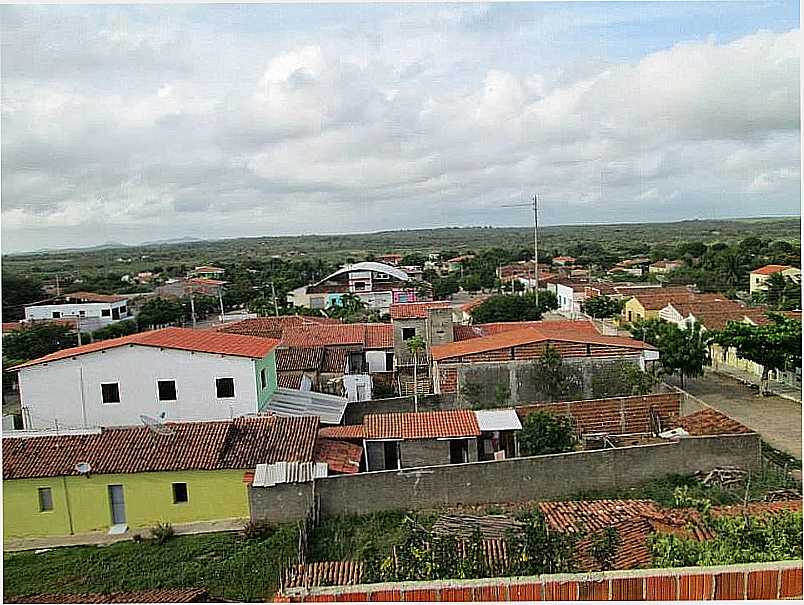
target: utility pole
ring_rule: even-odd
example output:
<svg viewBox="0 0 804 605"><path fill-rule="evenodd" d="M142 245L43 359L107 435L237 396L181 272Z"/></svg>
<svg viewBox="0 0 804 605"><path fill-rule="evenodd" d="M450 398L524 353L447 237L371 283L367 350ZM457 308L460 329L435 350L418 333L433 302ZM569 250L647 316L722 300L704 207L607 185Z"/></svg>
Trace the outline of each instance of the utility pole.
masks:
<svg viewBox="0 0 804 605"><path fill-rule="evenodd" d="M191 310L192 326L195 330L196 326L196 314L194 300L194 292L191 286L189 290L190 298Z"/></svg>
<svg viewBox="0 0 804 605"><path fill-rule="evenodd" d="M276 297L275 286L273 281L271 281L272 296L273 300L274 308L275 312L275 316L279 317L279 313L277 301Z"/></svg>
<svg viewBox="0 0 804 605"><path fill-rule="evenodd" d="M539 304L539 280L538 257L538 194L535 194L533 199L534 221L534 268L535 286L534 290L535 294L535 303L538 310Z"/></svg>
<svg viewBox="0 0 804 605"><path fill-rule="evenodd" d="M221 314L221 324L225 323L224 322L224 316L225 314L223 301L222 297L223 293L223 288L219 286L218 293L220 306Z"/></svg>

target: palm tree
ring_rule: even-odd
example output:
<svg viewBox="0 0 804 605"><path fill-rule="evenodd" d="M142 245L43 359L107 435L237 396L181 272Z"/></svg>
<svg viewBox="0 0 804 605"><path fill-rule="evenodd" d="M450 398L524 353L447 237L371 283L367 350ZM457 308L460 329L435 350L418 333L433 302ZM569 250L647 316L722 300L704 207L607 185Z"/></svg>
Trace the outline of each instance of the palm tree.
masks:
<svg viewBox="0 0 804 605"><path fill-rule="evenodd" d="M406 341L407 350L413 357L414 364L413 368L414 374L414 411L418 413L418 378L417 374L418 358L419 354L425 350L426 346L423 338L417 335L410 338Z"/></svg>

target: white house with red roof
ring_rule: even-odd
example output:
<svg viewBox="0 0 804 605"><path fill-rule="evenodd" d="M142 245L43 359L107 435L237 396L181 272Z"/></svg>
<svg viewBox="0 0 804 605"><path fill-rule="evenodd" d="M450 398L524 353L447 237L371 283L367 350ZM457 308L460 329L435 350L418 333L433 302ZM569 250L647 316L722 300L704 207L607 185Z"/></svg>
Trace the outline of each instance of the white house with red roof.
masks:
<svg viewBox="0 0 804 605"><path fill-rule="evenodd" d="M749 287L751 293L759 292L767 290L766 283L771 276L777 273L781 273L784 277L792 279L799 284L801 280L801 269L788 265L782 265L770 264L751 271Z"/></svg>
<svg viewBox="0 0 804 605"><path fill-rule="evenodd" d="M97 330L111 323L132 318L128 303L128 297L121 295L109 295L86 292L76 292L63 295L55 299L25 307L24 314L26 321L61 319L73 319L80 322L80 328L83 333Z"/></svg>
<svg viewBox="0 0 804 605"><path fill-rule="evenodd" d="M225 420L259 412L266 408L277 387L275 349L280 341L274 339L181 328L165 328L62 350L11 368L19 371L19 386L24 429L41 430L141 424L140 415L146 415L170 421Z"/></svg>

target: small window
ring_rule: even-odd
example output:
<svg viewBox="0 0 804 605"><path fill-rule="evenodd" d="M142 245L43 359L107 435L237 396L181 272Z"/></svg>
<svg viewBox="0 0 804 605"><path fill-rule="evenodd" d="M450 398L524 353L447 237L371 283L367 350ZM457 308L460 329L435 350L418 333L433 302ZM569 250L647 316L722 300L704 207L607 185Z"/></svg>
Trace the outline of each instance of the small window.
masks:
<svg viewBox="0 0 804 605"><path fill-rule="evenodd" d="M119 387L118 383L101 383L102 397L102 402L105 404L113 404L120 403Z"/></svg>
<svg viewBox="0 0 804 605"><path fill-rule="evenodd" d="M404 340L408 340L412 338L416 335L416 328L414 327L403 327L402 330L402 339Z"/></svg>
<svg viewBox="0 0 804 605"><path fill-rule="evenodd" d="M174 380L157 380L158 394L159 401L177 401L176 385Z"/></svg>
<svg viewBox="0 0 804 605"><path fill-rule="evenodd" d="M52 491L50 487L44 487L38 489L39 510L42 512L52 511L53 509Z"/></svg>
<svg viewBox="0 0 804 605"><path fill-rule="evenodd" d="M174 504L179 503L184 503L188 502L188 492L186 483L172 483L173 501Z"/></svg>
<svg viewBox="0 0 804 605"><path fill-rule="evenodd" d="M111 316L111 312L110 309L102 309L101 312L101 316L104 317L109 317Z"/></svg>
<svg viewBox="0 0 804 605"><path fill-rule="evenodd" d="M125 305L120 307L120 311L121 315L123 315L127 313L127 308Z"/></svg>
<svg viewBox="0 0 804 605"><path fill-rule="evenodd" d="M52 318L55 319L61 318L61 312L57 311L53 311L52 314Z"/></svg>
<svg viewBox="0 0 804 605"><path fill-rule="evenodd" d="M217 398L235 398L234 383L234 378L216 378L216 388Z"/></svg>
<svg viewBox="0 0 804 605"><path fill-rule="evenodd" d="M267 371L265 367L260 370L260 374L261 388L264 389L266 388L268 383L267 378Z"/></svg>
<svg viewBox="0 0 804 605"><path fill-rule="evenodd" d="M85 317L86 315L86 311L84 310L80 310L79 312L79 316L81 317Z"/></svg>
<svg viewBox="0 0 804 605"><path fill-rule="evenodd" d="M385 370L388 371L393 371L394 361L394 353L392 352L386 352L385 359Z"/></svg>

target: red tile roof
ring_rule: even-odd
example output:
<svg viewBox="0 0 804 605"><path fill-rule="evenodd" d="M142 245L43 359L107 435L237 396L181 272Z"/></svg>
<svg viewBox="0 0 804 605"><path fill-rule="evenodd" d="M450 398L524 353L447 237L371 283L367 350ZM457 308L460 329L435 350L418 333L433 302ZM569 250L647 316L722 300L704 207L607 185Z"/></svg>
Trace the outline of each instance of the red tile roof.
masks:
<svg viewBox="0 0 804 605"><path fill-rule="evenodd" d="M364 437L364 428L362 424L358 425L346 425L326 427L321 428L318 433L319 437L335 439L362 440Z"/></svg>
<svg viewBox="0 0 804 605"><path fill-rule="evenodd" d="M443 301L435 301L431 302L399 303L390 305L390 315L391 319L426 319L428 315L428 309L446 309L451 308L451 304Z"/></svg>
<svg viewBox="0 0 804 605"><path fill-rule="evenodd" d="M229 282L220 280L205 278L199 278L195 277L193 278L189 278L186 280L191 286L195 285L204 286L221 286L226 284Z"/></svg>
<svg viewBox="0 0 804 605"><path fill-rule="evenodd" d="M94 474L109 474L166 471L241 469L254 468L257 464L284 461L312 462L319 418L312 416L286 417L260 416L237 418L231 421L167 423L173 435L158 435L145 427L106 428L95 434L68 435L35 437L7 437L3 439L3 479L9 479L77 475L75 464L88 461Z"/></svg>
<svg viewBox="0 0 804 605"><path fill-rule="evenodd" d="M277 375L277 386L283 388L299 390L301 387L301 383L304 372L300 371L279 371Z"/></svg>
<svg viewBox="0 0 804 605"><path fill-rule="evenodd" d="M339 320L331 318L311 316L299 316L293 315L289 316L263 317L247 319L218 327L218 331L229 333L263 337L281 339L284 330L301 326L310 326L334 324L341 324Z"/></svg>
<svg viewBox="0 0 804 605"><path fill-rule="evenodd" d="M366 324L365 345L365 349L389 349L394 347L393 336L393 327L389 324Z"/></svg>
<svg viewBox="0 0 804 605"><path fill-rule="evenodd" d="M770 275L789 269L794 268L789 265L783 265L771 264L756 269L750 272L753 274L766 275Z"/></svg>
<svg viewBox="0 0 804 605"><path fill-rule="evenodd" d="M697 412L684 416L678 418L676 422L679 427L683 428L691 435L715 435L745 433L752 433L752 430L733 419L711 408L706 408Z"/></svg>
<svg viewBox="0 0 804 605"><path fill-rule="evenodd" d="M456 341L465 340L528 328L537 328L543 333L564 333L568 332L577 333L582 332L594 336L601 335L592 321L581 320L558 320L554 321L495 322L491 323L453 326L454 337Z"/></svg>
<svg viewBox="0 0 804 605"><path fill-rule="evenodd" d="M62 593L42 594L23 596L4 597L4 601L8 603L30 603L34 604L57 603L85 603L89 604L134 603L154 603L207 602L208 596L206 589L164 588L166 589L154 589L126 592L98 593Z"/></svg>
<svg viewBox="0 0 804 605"><path fill-rule="evenodd" d="M465 303L460 306L460 310L466 313L470 312L479 306L484 302L490 298L490 295L484 295L476 298Z"/></svg>
<svg viewBox="0 0 804 605"><path fill-rule="evenodd" d="M339 441L319 438L316 443L315 448L315 458L316 462L326 462L331 472L346 473L352 474L359 472L360 461L362 457L362 447L358 445L344 441Z"/></svg>
<svg viewBox="0 0 804 605"><path fill-rule="evenodd" d="M264 358L279 344L278 340L233 334L229 334L208 330L196 330L185 328L170 327L92 343L82 346L65 349L14 367L19 368L46 363L90 353L128 345L134 345L253 358Z"/></svg>
<svg viewBox="0 0 804 605"><path fill-rule="evenodd" d="M310 370L317 370L321 367L325 349L321 347L313 348L290 347L276 350L276 361L277 371Z"/></svg>
<svg viewBox="0 0 804 605"><path fill-rule="evenodd" d="M727 298L723 294L713 293L695 293L685 287L666 287L668 288L647 289L643 292L634 292L631 297L637 300L645 310L660 310L670 304L674 304L723 300Z"/></svg>
<svg viewBox="0 0 804 605"><path fill-rule="evenodd" d="M61 296L66 300L74 300L83 302L87 302L110 303L127 301L129 297L124 295L108 295L81 291L79 292L66 293Z"/></svg>
<svg viewBox="0 0 804 605"><path fill-rule="evenodd" d="M211 266L199 266L195 268L195 272L207 273L220 272L224 272L223 268Z"/></svg>
<svg viewBox="0 0 804 605"><path fill-rule="evenodd" d="M418 439L477 436L481 434L474 411L468 410L448 410L440 411L409 413L371 414L364 417L363 425L365 439Z"/></svg>
<svg viewBox="0 0 804 605"><path fill-rule="evenodd" d="M769 322L765 314L770 310L763 307L749 307L741 303L727 299L713 299L713 300L679 303L674 303L670 305L684 317L692 316L705 328L710 331L723 329L731 321L743 322L746 318L759 325Z"/></svg>
<svg viewBox="0 0 804 605"><path fill-rule="evenodd" d="M632 338L612 336L592 335L585 328L577 331L565 330L560 332L546 331L540 328L527 328L503 332L481 337L432 347L431 351L433 359L438 360L459 357L472 354L508 348L541 342L569 342L628 348L637 350L648 349L655 349L652 346Z"/></svg>
<svg viewBox="0 0 804 605"><path fill-rule="evenodd" d="M362 323L360 324L345 324L310 326L301 326L291 329L284 330L282 338L282 345L286 346L307 347L330 346L347 346L352 345L379 349L393 347L393 327L389 324L376 323L372 324Z"/></svg>

